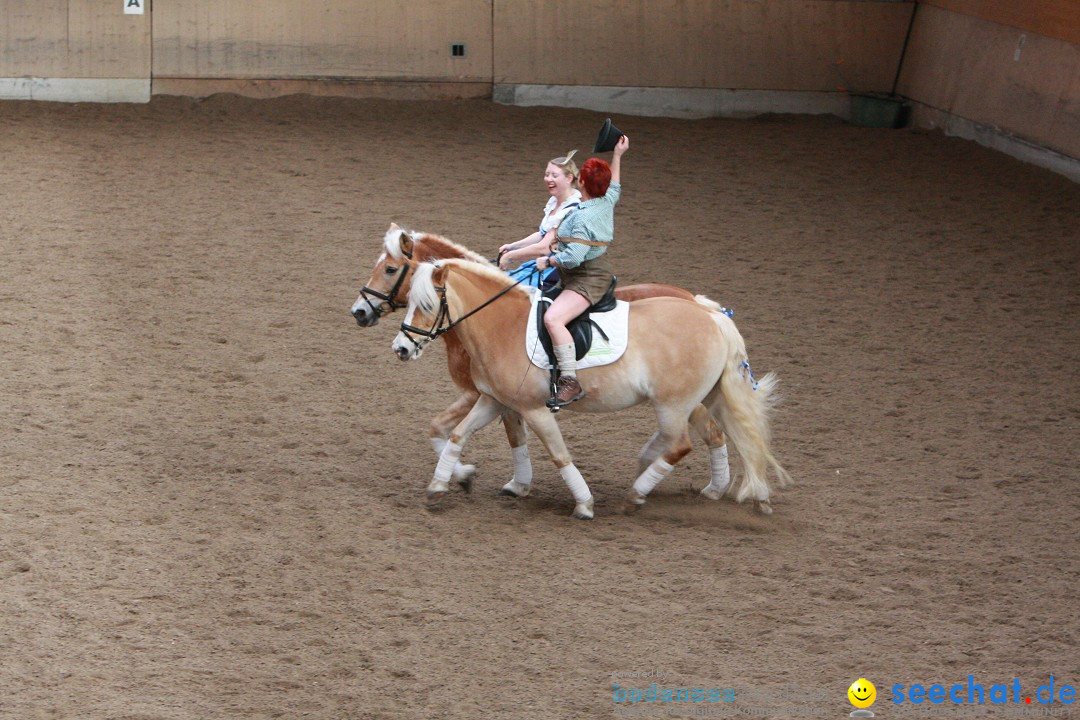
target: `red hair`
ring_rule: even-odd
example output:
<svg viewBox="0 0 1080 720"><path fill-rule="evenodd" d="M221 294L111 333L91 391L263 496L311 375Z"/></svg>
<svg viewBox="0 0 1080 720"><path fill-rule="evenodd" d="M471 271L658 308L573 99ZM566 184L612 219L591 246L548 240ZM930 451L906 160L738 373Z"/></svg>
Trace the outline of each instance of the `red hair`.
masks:
<svg viewBox="0 0 1080 720"><path fill-rule="evenodd" d="M585 162L581 168L579 181L591 198L603 197L608 190L611 180L611 168L607 162L599 158L591 158Z"/></svg>

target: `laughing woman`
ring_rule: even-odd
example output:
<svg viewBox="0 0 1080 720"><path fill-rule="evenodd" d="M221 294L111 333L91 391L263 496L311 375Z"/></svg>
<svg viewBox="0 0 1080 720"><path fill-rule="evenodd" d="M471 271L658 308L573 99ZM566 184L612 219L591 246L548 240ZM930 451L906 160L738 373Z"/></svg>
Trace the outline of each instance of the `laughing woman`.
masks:
<svg viewBox="0 0 1080 720"><path fill-rule="evenodd" d="M519 273L533 273L536 265L531 261L548 254L555 237L555 232L568 212L577 206L581 199L581 194L575 187L578 177L578 169L573 160L576 151L571 151L566 156L553 159L547 165L544 177L550 196L544 209L544 214L537 231L519 241L499 247L499 267L508 272L521 265L519 270L510 274L519 279ZM548 269L528 284L537 285L541 278L546 279L554 273L554 269Z"/></svg>

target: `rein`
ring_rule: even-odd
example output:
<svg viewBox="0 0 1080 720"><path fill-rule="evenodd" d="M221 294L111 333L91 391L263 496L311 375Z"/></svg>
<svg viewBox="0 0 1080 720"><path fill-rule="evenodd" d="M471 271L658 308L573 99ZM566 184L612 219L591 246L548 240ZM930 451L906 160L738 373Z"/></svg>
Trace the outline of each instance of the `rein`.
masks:
<svg viewBox="0 0 1080 720"><path fill-rule="evenodd" d="M440 305L434 322L431 328L427 330L413 326L403 322L400 327L401 331L417 349L421 349L429 343L448 332L468 318L490 305L529 278L530 276L526 275L503 289L480 305L455 320L451 320L448 305L445 286L433 286L440 296ZM424 339L418 341L412 334L422 335Z"/></svg>

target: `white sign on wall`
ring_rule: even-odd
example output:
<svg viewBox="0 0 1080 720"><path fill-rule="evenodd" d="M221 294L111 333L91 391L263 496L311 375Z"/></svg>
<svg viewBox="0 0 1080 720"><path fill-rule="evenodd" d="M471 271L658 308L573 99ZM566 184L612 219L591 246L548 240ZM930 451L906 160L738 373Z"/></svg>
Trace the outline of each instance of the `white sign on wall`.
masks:
<svg viewBox="0 0 1080 720"><path fill-rule="evenodd" d="M124 4L124 14L144 14L144 4L146 0L122 0Z"/></svg>

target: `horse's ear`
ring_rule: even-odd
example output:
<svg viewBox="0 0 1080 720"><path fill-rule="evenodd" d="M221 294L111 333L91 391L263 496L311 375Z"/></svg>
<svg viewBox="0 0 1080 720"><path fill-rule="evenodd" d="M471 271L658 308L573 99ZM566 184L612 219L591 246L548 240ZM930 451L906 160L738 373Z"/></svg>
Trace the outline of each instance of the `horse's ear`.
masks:
<svg viewBox="0 0 1080 720"><path fill-rule="evenodd" d="M397 230L401 230L400 226L398 226L396 222L392 222L388 231L388 233Z"/></svg>
<svg viewBox="0 0 1080 720"><path fill-rule="evenodd" d="M435 264L432 276L432 281L435 286L443 286L444 284L445 277L448 271L448 267L440 264Z"/></svg>
<svg viewBox="0 0 1080 720"><path fill-rule="evenodd" d="M414 243L412 238L408 233L402 232L400 236L400 245L403 255L407 258L412 259Z"/></svg>

